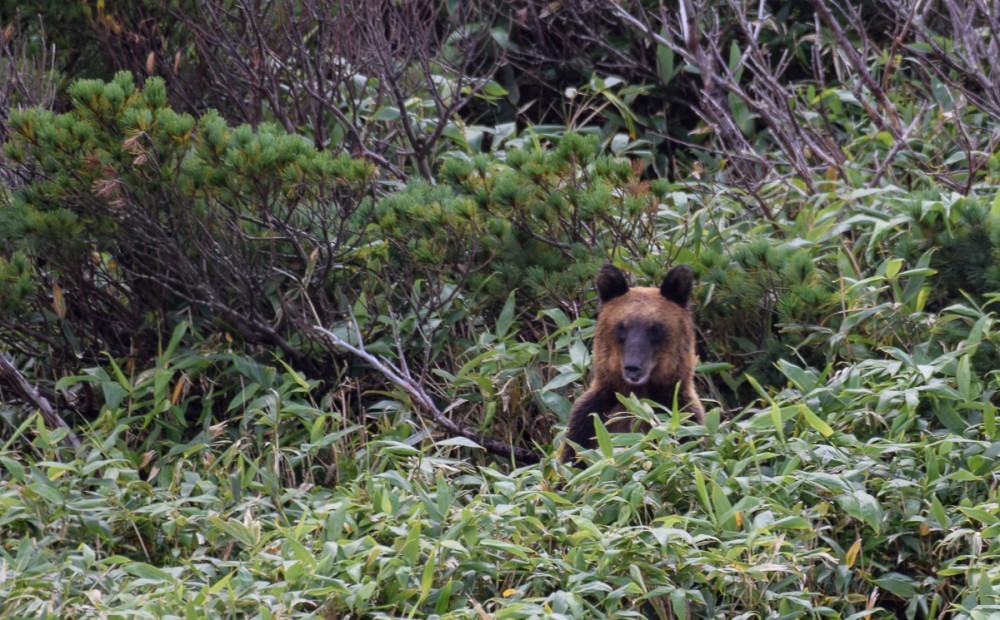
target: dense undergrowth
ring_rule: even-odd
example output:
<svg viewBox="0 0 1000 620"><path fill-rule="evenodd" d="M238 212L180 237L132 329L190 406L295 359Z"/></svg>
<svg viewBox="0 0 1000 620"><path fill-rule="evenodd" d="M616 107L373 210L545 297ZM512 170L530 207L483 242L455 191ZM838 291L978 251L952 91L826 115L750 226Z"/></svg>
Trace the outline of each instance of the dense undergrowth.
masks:
<svg viewBox="0 0 1000 620"><path fill-rule="evenodd" d="M328 404L310 400L316 385L287 369L268 368L234 354L194 355L168 351L155 367L137 377L96 370L62 383L88 382L104 391L109 402L85 434L85 446L72 458L56 446L59 437L30 420L8 441L0 460L5 470L0 523L9 535L0 554L5 615L139 617L292 617L483 617L735 617L749 612L787 617L929 616L995 606L993 546L1000 517L993 478L998 433L990 374L982 382L970 368L992 336L993 319L974 307L958 304L942 311L935 322L964 337L947 347L929 340L910 353L887 347L863 362L820 371L781 361L786 388L725 418L714 408L703 428L634 400L628 408L654 424L647 436L598 434L600 446L580 471L565 470L546 458L538 467L473 466L465 439L415 442L405 406L359 425ZM196 407L179 397L185 383L209 380L241 387L213 395L229 405L230 421L216 424L206 415L201 431L184 440L166 441L172 415ZM485 370L504 350L505 339L487 340L472 365ZM569 364L582 343L578 332L552 347L556 358ZM21 442L32 447L27 453L10 451Z"/></svg>
<svg viewBox="0 0 1000 620"><path fill-rule="evenodd" d="M998 212L996 187L984 188L983 196L831 189L821 209L815 199L795 205L796 218L773 223L750 222L723 194L681 184L659 194L654 218L664 251L693 264L700 277L696 311L703 341L702 393L742 401L712 408L704 428L635 401L628 408L654 422L647 436L599 434L600 447L577 472L552 461L519 469L491 461L469 442L429 433L401 391L373 391L357 410L350 380L334 391L277 359L261 363L181 322L151 365L129 369L111 361L59 380L62 394L97 393L101 411L80 430L85 445L73 455L32 415L4 443L0 525L7 534L1 554L4 614L64 616L359 617L736 617L746 613L778 617L936 617L943 614L985 618L996 606L994 540L1000 519L994 481L998 434L994 401L997 340L988 292L956 299L943 277L947 244L991 228ZM472 314L460 299L423 317L396 316L368 348L394 358L393 334L421 324L436 361L428 381L439 398L495 434L515 415L550 416L558 425L587 372L592 321L553 305L536 314L517 311L520 297L509 294L496 314ZM761 286L758 296L737 295L730 280ZM356 305L355 320L382 322ZM741 351L754 351L738 373Z"/></svg>
<svg viewBox="0 0 1000 620"><path fill-rule="evenodd" d="M0 350L69 422L81 446L66 447L67 430L45 423L31 394L3 391L0 407L0 616L134 618L992 618L1000 615L997 386L1000 357L994 314L1000 284L1000 156L997 152L996 11L951 0L938 5L790 3L773 6L681 0L687 12L646 0L616 1L596 24L580 2L554 3L541 13L520 2L277 2L280 10L189 0L54 8L39 2L37 16L86 20L103 46L38 59L46 29L0 11L0 119ZM623 405L652 426L646 435L597 433L599 445L578 469L559 464L560 431L588 378L596 302L592 278L610 260L640 284L655 282L675 263L692 265L704 426L623 395ZM320 337L319 325L406 373L453 422L541 456L538 465L519 466L433 424L412 394ZM56 34L59 45L81 44L76 35Z"/></svg>

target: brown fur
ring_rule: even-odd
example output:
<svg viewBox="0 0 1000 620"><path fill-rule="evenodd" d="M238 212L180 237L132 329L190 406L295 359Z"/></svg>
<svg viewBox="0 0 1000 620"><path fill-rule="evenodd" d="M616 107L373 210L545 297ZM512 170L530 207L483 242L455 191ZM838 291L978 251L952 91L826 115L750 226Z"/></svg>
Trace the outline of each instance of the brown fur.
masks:
<svg viewBox="0 0 1000 620"><path fill-rule="evenodd" d="M623 273L612 265L604 265L598 278L598 289L602 303L595 331L592 380L588 389L574 404L567 427L566 439L588 450L595 445L592 414L598 414L609 431L620 432L632 429L635 421L616 415L624 411L615 394L632 394L672 408L675 396L679 407L690 412L699 423L704 423L704 410L694 387L695 335L693 320L687 307L692 281L691 269L684 264L671 269L660 288L644 287L629 287ZM575 450L568 442L563 449L562 461L575 461ZM609 424L608 419L619 417Z"/></svg>

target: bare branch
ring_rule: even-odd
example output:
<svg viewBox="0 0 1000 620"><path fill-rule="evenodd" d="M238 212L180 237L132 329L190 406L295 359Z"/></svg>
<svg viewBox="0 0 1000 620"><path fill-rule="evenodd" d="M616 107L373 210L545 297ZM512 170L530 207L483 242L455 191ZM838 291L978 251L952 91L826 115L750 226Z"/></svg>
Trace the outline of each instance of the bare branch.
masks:
<svg viewBox="0 0 1000 620"><path fill-rule="evenodd" d="M510 445L495 439L461 428L441 412L432 399L414 379L406 367L400 367L370 353L362 345L356 346L346 342L330 331L320 326L315 326L315 330L324 336L334 346L349 352L365 361L393 383L405 391L411 398L416 406L452 435L472 440L480 444L492 453L507 457L512 457L520 464L529 464L537 462L541 456L527 449Z"/></svg>
<svg viewBox="0 0 1000 620"><path fill-rule="evenodd" d="M62 440L72 448L78 448L82 444L71 428L53 408L45 397L40 394L37 390L17 369L4 353L0 353L0 380L4 381L16 395L29 404L37 408L48 426L54 428L64 428L68 431Z"/></svg>
<svg viewBox="0 0 1000 620"><path fill-rule="evenodd" d="M888 123L874 110L865 105L871 119L882 128L890 131L897 140L901 137L901 129L898 114L894 105L885 92L871 74L865 61L856 49L824 0L810 0L813 7L822 20L834 35L840 49L847 57L853 69L860 78L863 84L877 101L883 112L888 118ZM864 103L864 98L859 96L858 100Z"/></svg>

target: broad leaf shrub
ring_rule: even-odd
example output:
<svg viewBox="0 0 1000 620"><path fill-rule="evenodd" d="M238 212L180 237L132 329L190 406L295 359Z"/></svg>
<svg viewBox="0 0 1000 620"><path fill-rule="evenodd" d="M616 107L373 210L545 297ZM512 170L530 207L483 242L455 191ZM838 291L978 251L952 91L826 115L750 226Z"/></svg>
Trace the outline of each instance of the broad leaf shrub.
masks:
<svg viewBox="0 0 1000 620"><path fill-rule="evenodd" d="M180 349L128 384L99 369L65 383L88 381L103 392L123 394L86 433L86 449L67 459L44 428L23 427L16 438L31 444L26 451L1 451L0 526L6 534L0 547L0 608L4 615L133 617L138 616L384 617L501 618L570 617L736 617L742 614L788 617L980 617L994 602L992 547L1000 512L992 498L997 430L991 377L972 377L969 359L985 340L994 339L992 317L965 305L943 311L942 318L964 326L965 340L955 347L918 347L913 356L888 348L883 357L834 370L779 363L787 387L726 419L714 408L702 428L678 415L623 397L624 406L653 426L648 433L610 435L598 426L598 448L586 454L584 468L569 471L547 458L538 466L512 470L470 466L463 454L473 449L464 439L413 444L405 424L355 425L317 401L317 385L288 370L218 356L216 376L234 375L242 388L218 397L240 413L232 424L207 427L193 439L156 453L143 452L144 425L163 423L146 413L170 409L157 385L171 385L190 356ZM324 484L330 451L340 454L340 475L335 484ZM471 363L465 376L491 371L499 358L485 356Z"/></svg>
<svg viewBox="0 0 1000 620"><path fill-rule="evenodd" d="M753 394L741 376L748 371L767 385L781 380L774 363L790 355L819 368L835 360L858 361L880 347L910 343L924 334L932 313L971 294L980 300L996 289L1000 200L995 184L977 185L964 197L927 184L915 192L894 186L858 189L837 181L823 180L821 193L806 195L779 183L766 185L757 196L789 215L774 219L747 217L746 195L725 186L706 183L636 183L626 162L601 152L594 137L566 134L551 149L532 146L504 151L501 157L453 157L443 165L438 186L416 183L374 204L373 225L385 238L390 281L426 280L462 288L462 304L471 313L493 318L513 291L525 330L536 337L553 326L539 311L558 306L575 317L593 315L595 306L579 306L581 295L592 304L593 277L602 262L612 261L633 271L636 285L657 282L671 263L691 263L699 279L695 308L703 360L731 365L715 378L716 396L733 405Z"/></svg>
<svg viewBox="0 0 1000 620"><path fill-rule="evenodd" d="M537 341L559 327L541 311L558 307L572 320L593 314L592 280L601 262L612 261L634 270L636 283L655 282L672 262L690 262L700 281L696 305L703 359L720 365L708 389L729 408L755 395L742 378L747 371L766 385L779 381L774 362L791 354L807 365L865 359L873 349L920 339L927 312L961 300L964 291L982 298L999 282L990 258L998 253L996 185L980 184L961 197L927 184L911 191L893 186L857 189L838 181L816 182L824 191L808 196L781 182L763 186L755 198L776 205L777 219L748 217L747 195L712 183L637 182L629 162L601 151L597 138L569 133L551 141L529 132L497 155L452 156L442 165L437 185L414 181L401 188L378 184L373 167L361 160L331 156L271 125L231 127L211 112L197 119L169 109L162 82L152 79L140 90L126 73L111 82L80 81L71 89L75 108L63 115L32 109L13 115L6 156L25 177L0 213L0 236L7 247L0 259L0 338L33 358L54 360L59 376L75 373L78 358L96 361L102 351L146 362L182 316L205 333L281 354L292 366L316 378L338 372L310 326L358 322L368 342L450 375L461 369L456 360L496 318L513 291L523 339ZM352 366L351 374L367 385L379 380ZM440 382L434 388L446 394L454 387Z"/></svg>
<svg viewBox="0 0 1000 620"><path fill-rule="evenodd" d="M981 617L994 604L996 336L990 311L995 294L997 184L981 183L960 197L933 186L858 188L825 179L811 195L780 183L762 187L758 196L777 206L773 221L749 216L742 193L715 183L634 183L626 163L603 154L593 139L571 134L490 157L452 158L437 185L375 186L363 161L330 158L271 126L231 128L212 116L185 118L159 106L155 80L139 91L124 76L110 84L78 84L79 105L68 116L26 111L8 153L28 176L4 207L3 338L25 353L54 352L66 402L85 403L87 448L72 456L56 447L61 435L3 409L10 426L2 450L0 591L4 615L268 615L501 617L714 616ZM605 259L629 267L638 283L654 282L670 262L690 262L700 278L696 295L704 395L721 404L701 429L632 401L627 406L655 424L647 437L604 435L583 471L566 471L551 460L552 439L586 377L594 306L589 281ZM468 427L536 446L547 455L540 466L512 471L465 441L446 440L424 425L405 396L369 369L318 348L302 326L312 313L347 336L354 321L371 351L417 368L426 389ZM125 355L147 330L146 354ZM151 108L157 112L145 133L132 133Z"/></svg>

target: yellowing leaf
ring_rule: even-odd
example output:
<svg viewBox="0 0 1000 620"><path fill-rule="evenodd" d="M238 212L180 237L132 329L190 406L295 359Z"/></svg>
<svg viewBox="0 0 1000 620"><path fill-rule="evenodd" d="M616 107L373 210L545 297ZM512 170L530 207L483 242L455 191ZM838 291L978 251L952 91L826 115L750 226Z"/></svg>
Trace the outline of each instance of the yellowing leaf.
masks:
<svg viewBox="0 0 1000 620"><path fill-rule="evenodd" d="M54 310L59 318L65 318L66 312L65 300L61 288L57 283L53 283L52 288L53 298L52 305Z"/></svg>
<svg viewBox="0 0 1000 620"><path fill-rule="evenodd" d="M847 553L845 559L847 567L850 568L854 565L860 553L862 545L862 540L859 538L852 544Z"/></svg>
<svg viewBox="0 0 1000 620"><path fill-rule="evenodd" d="M801 405L800 410L809 425L815 430L825 437L830 437L834 432L832 428L824 421L820 418L806 405Z"/></svg>
<svg viewBox="0 0 1000 620"><path fill-rule="evenodd" d="M510 588L504 591L503 590L502 596L506 598L510 597L514 595L520 594L520 591L514 588Z"/></svg>
<svg viewBox="0 0 1000 620"><path fill-rule="evenodd" d="M885 274L887 279L891 280L895 278L898 273L903 265L903 260L898 258L889 260L886 266Z"/></svg>
<svg viewBox="0 0 1000 620"><path fill-rule="evenodd" d="M171 396L171 404L176 405L179 401L184 393L186 393L187 382L186 375L182 373L179 377Z"/></svg>

